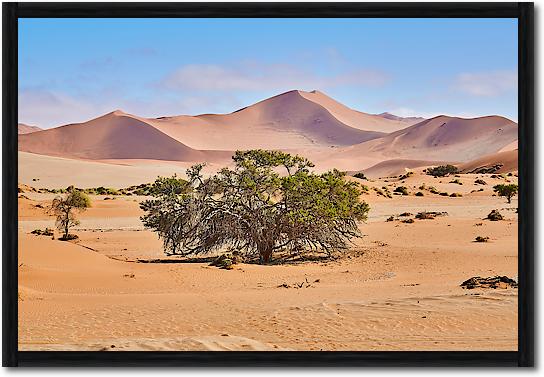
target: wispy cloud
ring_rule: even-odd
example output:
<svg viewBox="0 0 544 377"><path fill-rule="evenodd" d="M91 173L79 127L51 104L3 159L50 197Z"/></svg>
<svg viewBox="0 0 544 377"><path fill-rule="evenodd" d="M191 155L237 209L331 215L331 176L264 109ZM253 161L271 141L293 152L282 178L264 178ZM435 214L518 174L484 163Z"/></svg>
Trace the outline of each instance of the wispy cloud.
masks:
<svg viewBox="0 0 544 377"><path fill-rule="evenodd" d="M230 91L234 90L245 91L300 89L323 89L341 86L382 86L389 80L389 76L380 70L360 69L327 75L323 75L308 71L286 64L261 64L253 62L240 64L236 66L225 66L208 64L202 65L186 65L179 68L162 79L159 84L160 87L175 90L207 90Z"/></svg>
<svg viewBox="0 0 544 377"><path fill-rule="evenodd" d="M487 97L494 97L499 96L505 93L517 90L517 72L504 70L505 71L497 71L482 73L464 73L460 74L456 77L454 87L463 92L474 96Z"/></svg>

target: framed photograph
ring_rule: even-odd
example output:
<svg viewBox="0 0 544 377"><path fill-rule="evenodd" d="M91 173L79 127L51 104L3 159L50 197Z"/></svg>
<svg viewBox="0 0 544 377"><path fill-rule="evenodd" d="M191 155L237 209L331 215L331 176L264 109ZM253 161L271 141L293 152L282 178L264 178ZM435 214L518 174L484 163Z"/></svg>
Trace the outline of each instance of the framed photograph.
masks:
<svg viewBox="0 0 544 377"><path fill-rule="evenodd" d="M534 366L533 266L534 102L533 3L3 3L3 366Z"/></svg>

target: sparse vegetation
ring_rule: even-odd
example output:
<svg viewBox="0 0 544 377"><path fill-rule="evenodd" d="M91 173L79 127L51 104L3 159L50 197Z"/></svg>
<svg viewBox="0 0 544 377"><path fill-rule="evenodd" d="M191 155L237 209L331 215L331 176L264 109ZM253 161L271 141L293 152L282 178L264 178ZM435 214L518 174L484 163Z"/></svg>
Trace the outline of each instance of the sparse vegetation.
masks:
<svg viewBox="0 0 544 377"><path fill-rule="evenodd" d="M166 254L188 255L205 254L226 246L253 256L258 256L261 263L269 263L274 252L285 250L295 253L303 253L309 249L324 252L329 256L334 251L347 249L349 240L360 235L357 222L366 220L370 207L364 202L359 201L360 186L357 182L345 180L342 172L334 170L321 174L312 173L309 169L314 166L309 160L278 151L253 150L236 152L233 158L235 164L234 168L223 168L217 174L205 179L201 174L202 164L187 169L188 182L180 193L162 186L161 181L154 182L158 189L152 191L155 198L142 203L141 207L146 213L141 219L146 227L156 231L162 239ZM287 175L277 173L280 168L284 170Z"/></svg>
<svg viewBox="0 0 544 377"><path fill-rule="evenodd" d="M49 228L45 228L45 230L38 229L34 229L31 233L32 234L46 236L53 236L54 234L53 230Z"/></svg>
<svg viewBox="0 0 544 377"><path fill-rule="evenodd" d="M440 194L440 193L435 187L431 186L430 188L429 186L429 192L431 192L433 194Z"/></svg>
<svg viewBox="0 0 544 377"><path fill-rule="evenodd" d="M366 177L364 173L360 172L353 175L356 178L364 180L369 180Z"/></svg>
<svg viewBox="0 0 544 377"><path fill-rule="evenodd" d="M498 210L494 209L487 215L487 219L488 219L491 221L498 221L503 220L503 216L502 215Z"/></svg>
<svg viewBox="0 0 544 377"><path fill-rule="evenodd" d="M449 193L445 192L440 192L439 195L442 196L449 196Z"/></svg>
<svg viewBox="0 0 544 377"><path fill-rule="evenodd" d="M449 165L443 165L426 169L426 174L430 175L434 177L443 177L452 174L456 174L458 171L457 167L447 164Z"/></svg>
<svg viewBox="0 0 544 377"><path fill-rule="evenodd" d="M404 174L399 177L399 180L403 180L408 178L412 176L413 176L414 173L411 171L409 172L408 172Z"/></svg>
<svg viewBox="0 0 544 377"><path fill-rule="evenodd" d="M475 238L475 242L484 243L489 241L489 237L476 236L478 237Z"/></svg>
<svg viewBox="0 0 544 377"><path fill-rule="evenodd" d="M424 196L424 193L420 191L419 191L414 195L420 197Z"/></svg>
<svg viewBox="0 0 544 377"><path fill-rule="evenodd" d="M455 179L449 182L450 183L455 183L453 184L463 185L463 184L459 179Z"/></svg>
<svg viewBox="0 0 544 377"><path fill-rule="evenodd" d="M476 179L474 183L476 184L483 185L487 185L486 181L485 181L482 179Z"/></svg>
<svg viewBox="0 0 544 377"><path fill-rule="evenodd" d="M405 195L409 195L409 193L407 187L403 186L399 186L398 188L397 186L393 192L398 194Z"/></svg>
<svg viewBox="0 0 544 377"><path fill-rule="evenodd" d="M88 196L83 192L71 187L65 197L57 197L53 199L49 212L56 217L56 225L59 230L63 232L63 234L60 240L66 240L73 239L69 233L70 227L80 224L75 215L76 212L82 212L92 205Z"/></svg>
<svg viewBox="0 0 544 377"><path fill-rule="evenodd" d="M512 197L516 195L518 191L518 185L516 184L498 184L500 185L495 185L493 188L496 193L500 196L502 197L506 197L508 203L512 203L511 202Z"/></svg>
<svg viewBox="0 0 544 377"><path fill-rule="evenodd" d="M415 222L414 219L409 218L409 219L402 220L402 223L413 223Z"/></svg>
<svg viewBox="0 0 544 377"><path fill-rule="evenodd" d="M462 194L460 193L453 193L448 196L452 197L462 197Z"/></svg>

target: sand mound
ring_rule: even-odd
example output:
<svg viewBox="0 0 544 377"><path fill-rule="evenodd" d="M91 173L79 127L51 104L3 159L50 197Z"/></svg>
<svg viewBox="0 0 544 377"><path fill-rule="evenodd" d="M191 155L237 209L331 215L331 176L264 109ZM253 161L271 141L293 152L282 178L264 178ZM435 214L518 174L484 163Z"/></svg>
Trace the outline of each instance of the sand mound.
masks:
<svg viewBox="0 0 544 377"><path fill-rule="evenodd" d="M297 91L301 96L325 108L337 119L341 122L351 127L362 130L389 133L402 129L410 125L404 121L399 117L393 118L389 118L378 115L369 114L354 110L336 101L330 97L319 91L311 91L313 92Z"/></svg>
<svg viewBox="0 0 544 377"><path fill-rule="evenodd" d="M513 150L491 154L474 160L466 163L459 166L459 169L463 172L470 172L474 171L478 169L485 168L496 167L495 173L505 173L519 170L518 169L518 150Z"/></svg>
<svg viewBox="0 0 544 377"><path fill-rule="evenodd" d="M35 132L43 130L39 127L35 126L33 126L21 123L18 123L18 134L26 134Z"/></svg>
<svg viewBox="0 0 544 377"><path fill-rule="evenodd" d="M418 159L445 161L453 161L458 160L467 161L497 152L518 139L518 125L504 117L494 116L468 119L444 116L438 116L380 138L342 149L337 153L342 153L344 158L349 157L355 158L362 155L380 155L384 158L395 158Z"/></svg>
<svg viewBox="0 0 544 377"><path fill-rule="evenodd" d="M338 118L330 110L319 103L306 98L310 93L298 91L290 91L262 101L229 114L209 114L197 116L179 116L149 120L155 127L176 140L197 149L207 149L228 150L257 148L280 149L289 149L352 145L382 136L384 132L377 132L380 127L372 127L366 131L352 127L352 123L344 123L345 117ZM330 99L339 106L333 109L343 111L342 105ZM352 110L345 108L349 112L357 113Z"/></svg>
<svg viewBox="0 0 544 377"><path fill-rule="evenodd" d="M118 111L116 111L84 123L72 124L36 133L19 135L19 150L22 151L53 156L98 160L99 159L145 159L183 161L206 161L215 153L198 151L187 146L161 132L146 122Z"/></svg>
<svg viewBox="0 0 544 377"><path fill-rule="evenodd" d="M366 177L373 178L384 177L397 175L405 173L408 169L412 169L422 167L433 166L445 163L444 162L432 161L419 160L399 159L393 159L391 160L383 161L369 168L362 170Z"/></svg>

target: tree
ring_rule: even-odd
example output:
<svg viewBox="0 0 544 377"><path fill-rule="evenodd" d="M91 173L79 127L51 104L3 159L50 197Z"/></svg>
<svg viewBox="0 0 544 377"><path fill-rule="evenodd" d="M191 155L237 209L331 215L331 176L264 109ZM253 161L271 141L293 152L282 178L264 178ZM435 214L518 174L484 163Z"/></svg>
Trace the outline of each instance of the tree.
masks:
<svg viewBox="0 0 544 377"><path fill-rule="evenodd" d="M56 216L56 225L59 230L63 232L63 236L59 239L64 240L69 240L69 229L73 226L78 225L79 223L75 216L75 212L82 212L92 205L89 197L85 193L70 186L68 189L68 193L63 197L58 196L53 199L49 212Z"/></svg>
<svg viewBox="0 0 544 377"><path fill-rule="evenodd" d="M511 198L517 194L518 190L518 185L516 184L498 184L493 187L494 191L500 196L502 197L506 197L508 203L511 203Z"/></svg>
<svg viewBox="0 0 544 377"><path fill-rule="evenodd" d="M347 248L349 240L360 235L357 223L366 220L369 207L366 203L358 201L361 190L358 182L344 180L344 173L334 170L321 174L310 172L309 168L314 166L308 159L277 151L253 150L249 151L237 151L233 157L235 167L221 169L217 174L205 179L201 173L203 165L196 165L187 170L188 181L183 190L175 193L163 187L164 178L159 178L155 183L157 187L153 194L154 199L143 202L140 207L147 213L141 219L146 227L155 230L162 239L166 254L189 255L205 254L225 246L259 257L261 263L269 263L273 253L282 250L300 253L309 249L328 253Z"/></svg>
<svg viewBox="0 0 544 377"><path fill-rule="evenodd" d="M457 167L447 164L449 165L443 165L426 169L426 174L435 177L442 177L446 176L450 174L454 174L458 173L458 171Z"/></svg>

